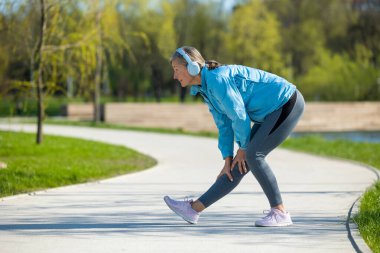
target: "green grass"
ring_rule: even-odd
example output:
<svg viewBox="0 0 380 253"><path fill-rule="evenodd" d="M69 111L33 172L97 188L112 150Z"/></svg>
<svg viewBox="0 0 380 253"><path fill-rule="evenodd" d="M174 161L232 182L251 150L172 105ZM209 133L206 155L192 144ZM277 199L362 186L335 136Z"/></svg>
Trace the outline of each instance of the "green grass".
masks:
<svg viewBox="0 0 380 253"><path fill-rule="evenodd" d="M49 188L98 180L148 168L154 165L156 161L150 157L144 156L128 148L101 143L70 138L58 137L45 135L43 145L35 145L35 134L6 132L0 131L0 161L7 163L7 169L0 169L0 197Z"/></svg>
<svg viewBox="0 0 380 253"><path fill-rule="evenodd" d="M380 182L377 182L373 187L366 192L361 200L360 207L360 212L354 218L354 220L358 225L360 232L367 243L374 253L380 253Z"/></svg>
<svg viewBox="0 0 380 253"><path fill-rule="evenodd" d="M320 136L316 135L311 135L306 137L296 138L291 138L286 141L282 146L282 147L295 150L303 151L315 154L326 156L330 156L343 158L358 161L380 169L380 143L364 143L354 142L346 140L327 140Z"/></svg>
<svg viewBox="0 0 380 253"><path fill-rule="evenodd" d="M318 136L310 136L306 137L288 139L282 146L282 147L291 149L320 155L338 157L358 161L379 169L380 167L380 143L357 143L345 140L338 140L330 141ZM360 233L368 245L374 253L380 253L380 181L379 181L366 191L361 199L360 204L359 212L353 219L358 225Z"/></svg>
<svg viewBox="0 0 380 253"><path fill-rule="evenodd" d="M140 127L126 126L118 124L111 124L102 122L96 123L92 121L74 121L63 119L49 118L44 121L45 124L63 125L70 126L77 126L99 128L105 129L128 130L138 131L145 132L150 132L170 134L183 135L199 136L208 137L217 137L217 133L212 132L202 131L192 132L186 131L180 128L174 129L160 128L144 127ZM27 123L36 124L36 119L32 118L24 119L26 118L0 118L0 123Z"/></svg>

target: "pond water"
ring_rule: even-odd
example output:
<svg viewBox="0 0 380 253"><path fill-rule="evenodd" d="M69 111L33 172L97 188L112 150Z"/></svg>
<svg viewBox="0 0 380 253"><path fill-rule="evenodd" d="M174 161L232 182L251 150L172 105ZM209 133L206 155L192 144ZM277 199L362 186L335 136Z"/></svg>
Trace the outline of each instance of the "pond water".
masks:
<svg viewBox="0 0 380 253"><path fill-rule="evenodd" d="M329 140L344 139L356 142L363 142L380 143L380 131L351 131L349 132L298 132L292 133L291 137L298 138L296 137L301 137L309 135L319 135Z"/></svg>

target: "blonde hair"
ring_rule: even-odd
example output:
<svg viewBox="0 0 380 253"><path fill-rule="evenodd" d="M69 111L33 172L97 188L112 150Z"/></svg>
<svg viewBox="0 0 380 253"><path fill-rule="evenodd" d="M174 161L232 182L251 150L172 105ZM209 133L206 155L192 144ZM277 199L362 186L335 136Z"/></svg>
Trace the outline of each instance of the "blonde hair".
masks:
<svg viewBox="0 0 380 253"><path fill-rule="evenodd" d="M207 61L205 60L201 54L196 48L189 46L184 46L180 48L182 48L192 61L198 63L201 69L203 66L207 66L208 69L214 69L222 65L218 62L213 60ZM187 66L188 63L180 53L176 51L172 56L170 59L170 63L171 62L177 59L179 63L185 66Z"/></svg>

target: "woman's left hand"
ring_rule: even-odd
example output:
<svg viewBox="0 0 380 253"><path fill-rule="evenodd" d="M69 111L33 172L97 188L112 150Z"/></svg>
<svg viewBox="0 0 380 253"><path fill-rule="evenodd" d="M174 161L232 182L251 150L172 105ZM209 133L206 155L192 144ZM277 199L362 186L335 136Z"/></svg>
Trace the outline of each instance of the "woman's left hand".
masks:
<svg viewBox="0 0 380 253"><path fill-rule="evenodd" d="M231 167L231 172L237 163L238 164L238 168L240 173L243 174L243 173L247 173L246 158L246 154L245 150L239 149L237 152L237 153L233 160Z"/></svg>

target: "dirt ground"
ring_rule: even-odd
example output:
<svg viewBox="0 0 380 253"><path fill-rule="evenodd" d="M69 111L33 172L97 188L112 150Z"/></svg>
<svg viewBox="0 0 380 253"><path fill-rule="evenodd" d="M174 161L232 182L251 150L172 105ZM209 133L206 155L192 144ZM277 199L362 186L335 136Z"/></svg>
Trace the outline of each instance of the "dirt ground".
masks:
<svg viewBox="0 0 380 253"><path fill-rule="evenodd" d="M214 121L205 104L148 103L107 103L104 108L104 118L107 123L121 124L129 126L153 127L179 129L190 131L217 131ZM304 114L296 128L297 132L324 131L373 131L380 130L380 102L335 102L329 103L307 102ZM92 115L92 105L86 105L70 104L67 110L67 116L72 119L91 119Z"/></svg>

